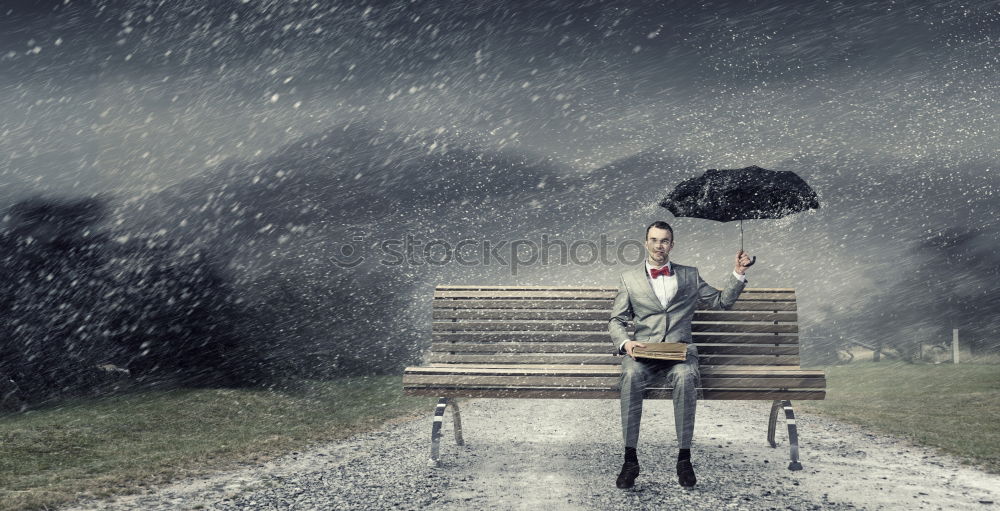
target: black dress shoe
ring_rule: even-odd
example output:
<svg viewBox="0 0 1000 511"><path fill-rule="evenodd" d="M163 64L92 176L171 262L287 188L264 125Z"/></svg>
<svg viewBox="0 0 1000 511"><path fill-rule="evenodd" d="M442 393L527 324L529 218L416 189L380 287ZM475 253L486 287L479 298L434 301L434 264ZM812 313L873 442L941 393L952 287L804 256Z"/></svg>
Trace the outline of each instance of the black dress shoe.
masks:
<svg viewBox="0 0 1000 511"><path fill-rule="evenodd" d="M616 481L616 486L619 488L624 489L633 487L635 479L639 473L640 469L639 464L636 462L625 461Z"/></svg>
<svg viewBox="0 0 1000 511"><path fill-rule="evenodd" d="M679 460L677 463L677 469L678 479L681 486L687 488L693 487L696 483L696 479L693 467L690 460Z"/></svg>

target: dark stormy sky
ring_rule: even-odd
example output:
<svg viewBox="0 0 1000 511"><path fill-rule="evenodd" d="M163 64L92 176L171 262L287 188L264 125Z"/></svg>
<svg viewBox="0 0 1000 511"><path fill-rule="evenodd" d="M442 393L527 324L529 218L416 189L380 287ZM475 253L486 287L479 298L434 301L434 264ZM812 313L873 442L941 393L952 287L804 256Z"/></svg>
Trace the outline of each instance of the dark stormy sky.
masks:
<svg viewBox="0 0 1000 511"><path fill-rule="evenodd" d="M978 323L984 337L995 337L1000 298L992 288L997 275L1000 135L1000 1L751 2L460 2L189 1L67 2L2 2L0 16L0 198L7 204L28 193L114 193L123 197L150 194L218 172L226 164L267 166L270 156L341 125L362 123L404 137L418 137L431 154L441 144L470 144L488 151L510 151L547 161L541 183L510 199L521 208L549 200L562 200L559 215L525 226L501 213L508 235L543 229L549 233L585 217L579 235L635 236L649 221L673 218L654 204L678 181L708 169L756 166L798 172L820 192L821 210L774 222L756 221L747 225L751 251L762 256L755 283L800 289L805 319L817 337L831 337L884 305L901 325L923 324L906 334L936 336L954 324ZM679 218L676 260L699 266L717 282L729 265L736 226ZM536 268L516 276L479 273L486 282L614 284L617 268ZM441 223L468 221L461 213L441 213ZM406 168L389 164L379 170L385 178ZM959 321L939 316L972 310ZM935 309L941 300L964 305ZM567 219L574 207L586 213ZM552 183L565 176L565 190Z"/></svg>

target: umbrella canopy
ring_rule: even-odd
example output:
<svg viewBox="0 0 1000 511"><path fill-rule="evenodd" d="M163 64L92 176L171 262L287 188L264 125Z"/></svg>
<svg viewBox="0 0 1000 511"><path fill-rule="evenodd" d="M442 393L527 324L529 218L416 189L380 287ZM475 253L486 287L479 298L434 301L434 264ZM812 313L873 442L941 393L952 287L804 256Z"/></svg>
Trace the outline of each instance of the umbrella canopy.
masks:
<svg viewBox="0 0 1000 511"><path fill-rule="evenodd" d="M774 219L805 210L819 208L818 196L801 178L791 171L774 171L755 166L740 169L709 169L701 176L682 181L659 205L669 210L674 216L700 218L723 222L748 219Z"/></svg>
<svg viewBox="0 0 1000 511"><path fill-rule="evenodd" d="M817 195L804 180L791 171L774 171L755 166L738 169L709 169L703 175L682 181L659 205L668 209L675 217L692 217L724 222L740 220L741 251L743 247L742 219L776 219L801 211L820 208Z"/></svg>

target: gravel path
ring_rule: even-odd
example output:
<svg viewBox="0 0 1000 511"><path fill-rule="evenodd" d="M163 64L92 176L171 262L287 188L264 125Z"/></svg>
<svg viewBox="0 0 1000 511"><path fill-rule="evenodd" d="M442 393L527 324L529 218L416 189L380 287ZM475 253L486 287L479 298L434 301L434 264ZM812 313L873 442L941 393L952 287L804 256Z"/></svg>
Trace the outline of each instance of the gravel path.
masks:
<svg viewBox="0 0 1000 511"><path fill-rule="evenodd" d="M692 491L678 486L674 466L676 452L670 401L647 401L638 451L642 471L632 490L618 490L613 483L621 464L620 423L617 400L464 400L462 412L465 446L454 445L449 411L445 422L441 468L427 468L431 410L426 417L388 425L380 431L357 435L345 441L289 455L260 466L174 483L149 494L121 497L111 501L84 501L71 509L202 509L225 510L274 509L438 509L443 510L488 509L603 510L670 509L996 509L1000 503L1000 477L964 466L952 457L826 418L797 413L803 471L789 472L786 430L780 421L777 450L766 444L766 423L770 402L699 401L692 458L699 482Z"/></svg>

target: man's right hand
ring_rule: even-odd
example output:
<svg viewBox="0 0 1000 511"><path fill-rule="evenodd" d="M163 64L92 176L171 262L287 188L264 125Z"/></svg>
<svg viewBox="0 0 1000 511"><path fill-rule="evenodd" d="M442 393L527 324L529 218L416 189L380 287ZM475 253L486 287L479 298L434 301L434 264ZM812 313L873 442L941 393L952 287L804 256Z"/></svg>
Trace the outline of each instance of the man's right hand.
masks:
<svg viewBox="0 0 1000 511"><path fill-rule="evenodd" d="M628 356L632 357L634 361L635 358L633 354L633 350L637 347L641 348L645 348L646 346L645 344L634 341L628 341L622 346Z"/></svg>

